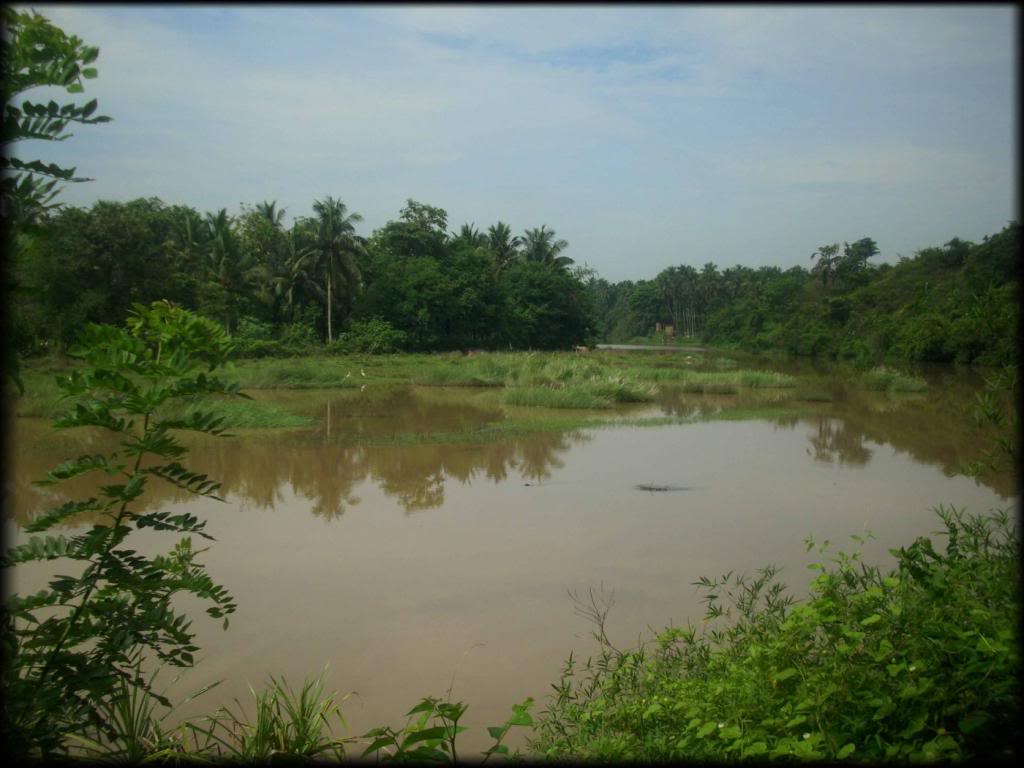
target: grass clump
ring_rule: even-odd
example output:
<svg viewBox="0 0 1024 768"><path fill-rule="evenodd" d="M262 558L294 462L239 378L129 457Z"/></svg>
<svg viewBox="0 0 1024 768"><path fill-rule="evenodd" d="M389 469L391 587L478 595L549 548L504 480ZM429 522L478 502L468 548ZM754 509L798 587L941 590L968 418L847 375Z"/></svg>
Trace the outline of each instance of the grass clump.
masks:
<svg viewBox="0 0 1024 768"><path fill-rule="evenodd" d="M878 367L864 374L863 381L866 388L873 390L896 392L919 392L927 389L927 384L923 379L903 374L884 367Z"/></svg>
<svg viewBox="0 0 1024 768"><path fill-rule="evenodd" d="M742 371L738 373L741 386L753 388L791 388L796 386L797 382L795 377L782 373L767 371Z"/></svg>
<svg viewBox="0 0 1024 768"><path fill-rule="evenodd" d="M271 404L253 400L241 401L217 400L209 400L203 405L203 410L222 420L221 426L227 428L250 429L297 428L312 426L314 420L308 416L297 414ZM192 410L188 406L170 409L164 414L167 418L184 417Z"/></svg>
<svg viewBox="0 0 1024 768"><path fill-rule="evenodd" d="M506 392L503 399L506 404L530 407L537 407L571 409L605 409L612 408L614 404L610 397L598 394L579 388L528 387L512 388Z"/></svg>
<svg viewBox="0 0 1024 768"><path fill-rule="evenodd" d="M1006 512L979 517L939 508L947 544L940 552L927 537L894 551L897 566L886 572L842 551L810 566L818 571L806 600L796 602L768 567L752 578L700 579L708 607L704 630L669 628L636 649L621 651L610 644L602 628L611 602L584 604L584 612L596 621L600 655L581 666L570 656L549 707L539 718L533 748L546 758L655 761L676 759L732 762L747 759L853 760L858 762L958 760L982 757L1010 759L1017 749L1018 695L1019 540Z"/></svg>

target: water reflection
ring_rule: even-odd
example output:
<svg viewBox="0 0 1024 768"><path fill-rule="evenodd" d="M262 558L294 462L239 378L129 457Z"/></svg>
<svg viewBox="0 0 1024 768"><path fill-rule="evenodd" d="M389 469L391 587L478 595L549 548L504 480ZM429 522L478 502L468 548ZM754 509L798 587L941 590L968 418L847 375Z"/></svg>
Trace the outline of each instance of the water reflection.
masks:
<svg viewBox="0 0 1024 768"><path fill-rule="evenodd" d="M864 446L864 434L849 428L846 421L818 415L816 431L809 436L815 460L832 464L837 458L841 465L863 466L869 461L872 452Z"/></svg>
<svg viewBox="0 0 1024 768"><path fill-rule="evenodd" d="M228 438L188 436L189 464L221 482L223 492L246 506L271 509L285 498L286 489L309 501L310 513L328 520L338 518L360 501L357 490L365 481L375 483L387 496L394 497L407 513L431 509L444 505L446 484L453 480L465 484L482 477L499 484L514 474L537 484L563 465L560 457L575 445L590 439L583 431L544 432L473 441L473 430L504 419L503 413L496 405L476 405L458 401L458 393L414 392L406 388L385 391L371 397L357 398L348 393L320 398L306 394L306 410L319 410L322 416L314 428L275 434L259 432ZM42 478L60 459L117 447L110 436L87 429L54 434L46 420L17 419L12 442L18 447L8 491L14 520L22 526L49 507L93 494L106 479L83 477L47 489L33 486L32 481ZM190 496L174 487L154 480L142 502L147 509L185 500Z"/></svg>
<svg viewBox="0 0 1024 768"><path fill-rule="evenodd" d="M807 453L817 461L862 466L870 461L873 451L864 444L888 445L922 463L938 466L947 478L961 474L964 464L978 458L991 448L991 436L977 430L973 417L974 396L983 380L972 371L930 371L928 392L909 394L877 392L861 389L839 378L832 368L832 374L804 385L806 390L825 393L825 402L802 400L801 390L746 391L736 395L692 395L676 390L665 390L659 402L662 412L668 415L694 419L711 418L715 412L744 411L757 418L770 421L779 429L793 429L802 424L809 426ZM1011 472L982 475L976 483L989 487L1005 499L1016 495L1017 487ZM808 380L808 369L800 373Z"/></svg>
<svg viewBox="0 0 1024 768"><path fill-rule="evenodd" d="M548 480L572 447L590 438L580 430L494 436L494 428L508 418L497 391L395 387L358 391L260 393L259 397L315 418L312 428L279 432L254 431L231 438L188 437L190 465L223 482L223 491L244 506L272 509L290 493L308 501L311 514L331 521L360 503L360 486L371 482L409 513L442 507L449 482L466 484L482 478L496 484L515 478L534 484ZM888 445L920 462L939 466L946 476L958 475L964 462L976 458L988 447L987 439L973 428L970 407L978 383L968 374L957 377L946 372L924 395L896 395L866 391L847 386L833 375L814 384L817 391L828 393L828 402L807 402L792 390L745 391L738 395L702 395L666 388L657 407L660 413L697 420L746 411L785 430L808 426L806 451L815 461L860 467L869 463L874 452L867 444ZM84 477L45 490L31 485L62 459L115 448L111 436L88 428L54 434L46 420L16 419L13 427L14 465L7 484L8 506L16 523L24 524L47 508L94 493L104 479ZM149 509L189 498L173 486L154 481L144 500ZM981 477L978 481L1008 499L1017 491L1009 474Z"/></svg>

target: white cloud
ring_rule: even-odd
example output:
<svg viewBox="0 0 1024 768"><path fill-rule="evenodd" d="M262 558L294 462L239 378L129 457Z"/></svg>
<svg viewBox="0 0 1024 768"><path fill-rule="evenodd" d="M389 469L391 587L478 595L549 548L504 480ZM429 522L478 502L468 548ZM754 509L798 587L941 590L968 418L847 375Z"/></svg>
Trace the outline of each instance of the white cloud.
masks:
<svg viewBox="0 0 1024 768"><path fill-rule="evenodd" d="M639 254L662 265L677 258L681 234L703 244L704 257L727 262L751 257L734 228L737 205L753 225L771 231L778 200L814 209L820 221L843 222L844 206L832 217L820 213L822 185L896 191L948 209L1009 211L1012 119L977 121L952 107L984 93L996 117L1012 114L1012 103L998 109L1013 74L1012 9L931 8L597 7L230 7L214 9L172 5L155 14L134 7L47 6L42 13L101 49L99 77L86 90L116 122L80 129L69 142L46 149L48 158L73 164L98 181L66 189L68 202L150 195L212 209L267 197L299 214L322 194L339 194L366 217L367 230L394 216L408 196L448 208L451 221L474 220L480 226L501 218L518 227L548 224L573 243L573 256L608 272L647 273ZM856 132L829 115L841 81L859 85L842 91L844 110L874 119ZM886 221L895 213L865 196L862 213ZM623 228L642 229L628 258L621 247ZM792 196L819 194L802 204Z"/></svg>

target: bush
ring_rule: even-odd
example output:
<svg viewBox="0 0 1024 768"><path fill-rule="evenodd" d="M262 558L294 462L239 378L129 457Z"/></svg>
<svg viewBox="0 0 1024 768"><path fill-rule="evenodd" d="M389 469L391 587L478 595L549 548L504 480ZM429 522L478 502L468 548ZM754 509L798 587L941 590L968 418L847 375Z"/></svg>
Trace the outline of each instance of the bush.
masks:
<svg viewBox="0 0 1024 768"><path fill-rule="evenodd" d="M192 534L209 540L204 523L191 514L144 510L136 504L150 480L165 481L187 493L218 499L219 484L182 466L179 461L187 452L174 433L184 430L220 435L222 419L195 408L203 396L237 394L237 388L215 375L230 351L230 343L218 324L166 303L156 302L148 307L136 304L124 327L87 325L73 354L86 364L56 381L74 405L54 422L54 428L100 428L118 435L122 451L83 455L56 466L39 485L53 485L84 474L102 472L125 481L101 487L96 496L54 507L25 527L27 532L44 534L7 549L0 560L3 569L41 561L71 561L72 576L56 576L43 591L27 596L13 594L6 599L2 618L4 634L5 743L13 756L48 756L66 749L65 739L89 728L116 739L118 724L109 718L127 685L167 705L139 673L142 658L180 667L191 667L196 648L187 616L176 613L172 597L181 592L210 601L209 616L226 619L236 608L229 594L210 579L192 547ZM183 536L168 554L147 558L130 548L142 529L169 531ZM51 535L51 529L80 514L101 515L106 518L76 536ZM177 415L167 415L176 406L185 410Z"/></svg>
<svg viewBox="0 0 1024 768"><path fill-rule="evenodd" d="M382 354L400 351L406 343L406 335L403 331L396 329L389 322L376 318L365 321L353 321L350 325L348 330L341 334L337 340L327 346L327 352L335 354L365 353L372 354Z"/></svg>
<svg viewBox="0 0 1024 768"><path fill-rule="evenodd" d="M602 631L607 609L600 610L594 600L588 612L597 624L602 653L579 670L571 656L548 710L540 717L533 747L549 758L737 760L751 758L853 759L857 761L963 759L978 757L1012 758L1018 735L1019 540L1006 512L985 517L939 508L947 539L942 553L926 537L894 552L898 565L888 573L862 563L858 554L839 554L811 566L819 571L806 600L796 604L768 567L753 578L701 579L708 605L706 630L670 628L657 635L655 645L622 652L612 647ZM713 623L723 619L730 623L720 630Z"/></svg>
<svg viewBox="0 0 1024 768"><path fill-rule="evenodd" d="M236 343L243 343L253 341L257 341L270 340L274 338L274 334L272 325L250 317L243 317L238 322L237 328L231 339Z"/></svg>
<svg viewBox="0 0 1024 768"><path fill-rule="evenodd" d="M311 324L295 322L284 326L279 335L279 339L282 344L291 348L312 348L320 342L315 329Z"/></svg>

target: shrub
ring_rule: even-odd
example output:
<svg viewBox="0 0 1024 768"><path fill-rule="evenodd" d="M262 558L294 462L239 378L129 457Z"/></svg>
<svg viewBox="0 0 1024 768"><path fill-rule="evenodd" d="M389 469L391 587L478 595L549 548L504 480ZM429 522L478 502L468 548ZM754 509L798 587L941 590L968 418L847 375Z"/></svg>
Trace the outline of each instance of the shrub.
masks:
<svg viewBox="0 0 1024 768"><path fill-rule="evenodd" d="M187 452L174 435L177 429L219 434L222 420L191 407L179 415L165 415L177 404L193 404L205 394L237 394L237 387L210 375L226 361L231 346L218 324L161 301L146 307L135 304L124 329L89 324L73 354L87 365L57 379L67 396L77 399L72 409L54 421L55 428L92 427L118 434L121 448L108 454L81 455L54 468L40 484L49 485L97 471L117 479L99 489L97 496L55 507L25 527L29 533L41 533L82 512L107 518L77 536L37 536L4 552L3 568L36 561L71 560L75 576L56 576L44 590L30 596L13 595L6 601L3 622L6 659L4 670L7 747L16 755L51 755L64 749L67 736L91 727L115 740L119 734L109 718L127 685L167 704L140 675L139 662L145 655L169 665L191 666L196 648L187 618L174 612L172 595L186 592L213 603L206 612L223 619L236 608L229 594L210 579L192 547L191 534L209 539L200 520L188 513L137 510L136 501L153 478L194 494L215 498L220 485L178 463ZM185 534L167 555L148 558L130 548L129 535L146 528Z"/></svg>
<svg viewBox="0 0 1024 768"><path fill-rule="evenodd" d="M919 378L903 374L881 366L864 374L863 379L864 384L868 389L895 392L918 392L927 389L927 382Z"/></svg>
<svg viewBox="0 0 1024 768"><path fill-rule="evenodd" d="M350 324L349 329L340 335L338 339L327 347L328 353L339 354L361 353L376 354L394 353L401 350L406 343L406 335L403 331L396 329L389 322L376 318L364 321L354 321Z"/></svg>
<svg viewBox="0 0 1024 768"><path fill-rule="evenodd" d="M842 552L811 566L819 571L806 600L796 603L768 567L753 578L700 579L708 606L705 630L670 628L657 635L654 644L623 652L612 647L602 631L607 608L588 611L597 624L600 655L580 669L570 655L548 710L541 715L532 747L548 758L739 760L754 757L870 761L1013 757L1018 733L1019 540L1006 512L984 517L938 508L947 544L941 553L927 537L894 551L898 564L887 573Z"/></svg>

